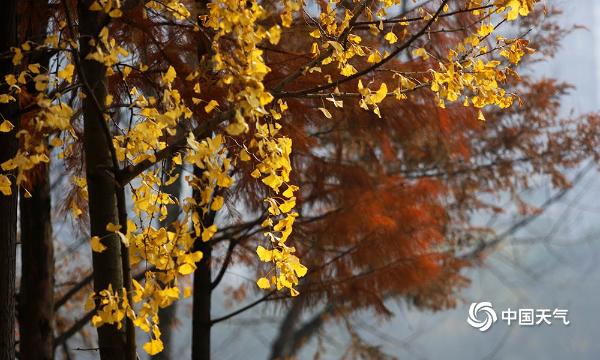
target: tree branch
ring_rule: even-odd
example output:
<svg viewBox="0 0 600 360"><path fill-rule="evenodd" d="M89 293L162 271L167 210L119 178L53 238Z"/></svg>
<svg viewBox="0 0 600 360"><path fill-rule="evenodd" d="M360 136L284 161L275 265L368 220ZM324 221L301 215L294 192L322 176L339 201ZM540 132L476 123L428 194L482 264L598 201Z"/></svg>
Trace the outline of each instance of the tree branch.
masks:
<svg viewBox="0 0 600 360"><path fill-rule="evenodd" d="M56 311L63 305L70 300L71 296L72 297L87 285L91 283L93 279L93 274L89 274L75 285L68 290L62 297L55 302L54 309Z"/></svg>
<svg viewBox="0 0 600 360"><path fill-rule="evenodd" d="M276 290L273 290L268 293L264 295L264 296L245 306L224 316L212 319L211 321L211 325L227 320L244 312L267 300L277 292Z"/></svg>
<svg viewBox="0 0 600 360"><path fill-rule="evenodd" d="M276 98L299 97L310 93L314 93L336 87L343 83L345 83L367 74L375 70L395 57L401 52L409 47L415 41L422 36L438 17L446 4L450 0L443 0L442 3L436 12L432 17L418 32L414 34L404 43L389 54L389 55L378 62L350 76L339 79L330 83L319 86L313 88L295 91L274 93L273 96Z"/></svg>
<svg viewBox="0 0 600 360"><path fill-rule="evenodd" d="M227 253L219 272L216 277L211 284L211 290L214 290L218 285L221 281L231 261L233 253L233 251L238 242L237 240L230 240L228 248Z"/></svg>
<svg viewBox="0 0 600 360"><path fill-rule="evenodd" d="M171 144L155 153L153 159L147 159L135 165L130 165L119 171L116 175L117 182L123 187L137 176L154 165L163 160L174 155L184 149L186 144L189 133L184 133L183 135L177 136ZM233 110L218 113L210 119L198 125L192 132L196 138L204 138L220 124L230 119L233 114Z"/></svg>

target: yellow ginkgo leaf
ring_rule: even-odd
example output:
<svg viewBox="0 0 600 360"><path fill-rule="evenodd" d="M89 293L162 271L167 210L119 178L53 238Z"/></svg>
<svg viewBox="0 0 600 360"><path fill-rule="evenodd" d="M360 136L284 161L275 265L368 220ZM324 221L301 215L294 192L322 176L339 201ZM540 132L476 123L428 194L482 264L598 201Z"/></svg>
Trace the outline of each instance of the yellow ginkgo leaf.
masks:
<svg viewBox="0 0 600 360"><path fill-rule="evenodd" d="M283 204L279 205L279 209L280 209L282 213L286 213L292 210L296 204L296 200L293 196L292 198L284 202Z"/></svg>
<svg viewBox="0 0 600 360"><path fill-rule="evenodd" d="M98 2L99 1L95 1L90 5L89 10L94 11L101 11L102 9L102 8Z"/></svg>
<svg viewBox="0 0 600 360"><path fill-rule="evenodd" d="M13 96L6 94L0 94L0 103L8 103L16 100Z"/></svg>
<svg viewBox="0 0 600 360"><path fill-rule="evenodd" d="M273 173L268 176L262 179L263 184L264 183L270 187L276 192L280 191L279 190L279 188L283 183L281 177Z"/></svg>
<svg viewBox="0 0 600 360"><path fill-rule="evenodd" d="M213 100L211 100L204 108L204 109L206 113L210 113L213 109L219 105L217 101Z"/></svg>
<svg viewBox="0 0 600 360"><path fill-rule="evenodd" d="M96 236L93 236L90 241L90 244L93 251L96 252L100 253L106 250L107 248L103 243L102 245L101 241L100 237Z"/></svg>
<svg viewBox="0 0 600 360"><path fill-rule="evenodd" d="M482 121L486 121L485 117L482 111L480 110L479 109L478 116L478 120Z"/></svg>
<svg viewBox="0 0 600 360"><path fill-rule="evenodd" d="M359 36L354 34L350 34L349 36L348 34L348 40L353 43L358 44L362 41L362 38Z"/></svg>
<svg viewBox="0 0 600 360"><path fill-rule="evenodd" d="M243 161L247 161L251 160L251 158L248 152L244 149L243 148L240 152L240 160Z"/></svg>
<svg viewBox="0 0 600 360"><path fill-rule="evenodd" d="M296 273L298 277L302 277L305 276L308 270L305 266L297 262L290 262L290 265L292 268Z"/></svg>
<svg viewBox="0 0 600 360"><path fill-rule="evenodd" d="M342 69L340 73L342 75L347 76L347 77L357 73L357 71L355 67L350 64L346 64Z"/></svg>
<svg viewBox="0 0 600 360"><path fill-rule="evenodd" d="M261 172L257 169L255 169L251 172L251 176L256 179L257 179L261 176Z"/></svg>
<svg viewBox="0 0 600 360"><path fill-rule="evenodd" d="M195 268L192 264L188 263L184 263L178 267L178 272L182 275L188 275L194 272Z"/></svg>
<svg viewBox="0 0 600 360"><path fill-rule="evenodd" d="M10 132L14 127L14 125L10 122L8 120L4 120L0 125L0 132Z"/></svg>
<svg viewBox="0 0 600 360"><path fill-rule="evenodd" d="M175 80L177 74L176 73L175 69L171 66L170 65L167 71L162 77L163 82L170 84Z"/></svg>
<svg viewBox="0 0 600 360"><path fill-rule="evenodd" d="M10 179L6 176L4 175L0 175L0 191L2 194L7 196L12 194L11 183Z"/></svg>
<svg viewBox="0 0 600 360"><path fill-rule="evenodd" d="M273 251L269 250L268 250L262 246L259 245L256 250L257 255L258 255L260 260L264 262L268 262L272 260L272 255Z"/></svg>
<svg viewBox="0 0 600 360"><path fill-rule="evenodd" d="M271 27L267 33L267 35L269 38L269 42L273 45L275 45L279 43L281 35L281 28L279 25L275 25Z"/></svg>
<svg viewBox="0 0 600 360"><path fill-rule="evenodd" d="M14 74L9 74L5 76L5 80L8 85L11 86L15 85L17 84L17 80Z"/></svg>
<svg viewBox="0 0 600 360"><path fill-rule="evenodd" d="M143 345L143 349L150 355L154 355L163 351L164 346L163 345L162 341L159 339L153 339Z"/></svg>
<svg viewBox="0 0 600 360"><path fill-rule="evenodd" d="M298 186L294 185L289 185L287 189L283 192L283 196L289 198L293 197L294 192L298 190L299 188Z"/></svg>
<svg viewBox="0 0 600 360"><path fill-rule="evenodd" d="M217 231L217 226L213 224L213 225L210 226L203 229L202 234L201 236L203 241L207 241L211 239Z"/></svg>
<svg viewBox="0 0 600 360"><path fill-rule="evenodd" d="M269 289L270 287L270 283L268 279L264 277L261 277L261 278L256 281L258 282L256 282L259 288L264 289Z"/></svg>
<svg viewBox="0 0 600 360"><path fill-rule="evenodd" d="M381 54L377 51L375 51L371 53L367 59L367 62L370 63L377 63L381 61L382 59Z"/></svg>
<svg viewBox="0 0 600 360"><path fill-rule="evenodd" d="M326 109L322 107L319 107L318 110L320 110L326 118L331 119L332 117L331 113Z"/></svg>
<svg viewBox="0 0 600 360"><path fill-rule="evenodd" d="M113 9L107 14L112 18L117 18L121 17L123 13L122 12L120 9Z"/></svg>
<svg viewBox="0 0 600 360"><path fill-rule="evenodd" d="M108 223L106 226L106 230L110 232L116 232L120 230L121 226L122 225L117 225L112 223Z"/></svg>
<svg viewBox="0 0 600 360"><path fill-rule="evenodd" d="M29 64L28 66L28 70L33 73L35 74L39 74L40 72L40 64L36 64L38 63L34 64Z"/></svg>
<svg viewBox="0 0 600 360"><path fill-rule="evenodd" d="M370 101L372 104L376 104L380 103L384 100L387 95L388 91L386 83L381 83L379 90L378 90L370 97Z"/></svg>
<svg viewBox="0 0 600 360"><path fill-rule="evenodd" d="M507 5L510 9L507 14L507 20L511 21L517 19L519 15L523 16L527 16L529 13L529 8L527 4L522 0L510 0Z"/></svg>
<svg viewBox="0 0 600 360"><path fill-rule="evenodd" d="M419 48L412 51L412 55L416 57L421 57L425 60L426 60L430 57L429 56L424 48Z"/></svg>
<svg viewBox="0 0 600 360"><path fill-rule="evenodd" d="M212 202L211 203L210 209L214 211L216 211L220 210L223 206L224 202L224 198L221 196L215 196Z"/></svg>
<svg viewBox="0 0 600 360"><path fill-rule="evenodd" d="M393 32L389 31L384 37L385 40L389 42L387 43L393 44L397 42L398 40L398 38Z"/></svg>

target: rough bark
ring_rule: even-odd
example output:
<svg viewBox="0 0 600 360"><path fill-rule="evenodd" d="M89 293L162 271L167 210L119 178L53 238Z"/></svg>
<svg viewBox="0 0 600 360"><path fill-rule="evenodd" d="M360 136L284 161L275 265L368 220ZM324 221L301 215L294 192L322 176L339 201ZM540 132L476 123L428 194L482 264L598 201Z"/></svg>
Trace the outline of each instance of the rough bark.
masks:
<svg viewBox="0 0 600 360"><path fill-rule="evenodd" d="M20 352L20 359L54 359L53 339L54 299L54 255L51 216L51 199L49 179L49 164L40 164L30 173L26 186L30 194L22 189L20 193L21 265L21 281L18 308ZM25 34L19 34L20 42L27 40L39 41L45 37L49 17L47 0L29 0L20 3L19 14L21 18L19 29ZM38 53L28 57L29 63L39 63L44 69L48 67L50 54ZM29 92L35 93L34 85L32 81L27 84Z"/></svg>
<svg viewBox="0 0 600 360"><path fill-rule="evenodd" d="M211 353L211 327L212 329L211 316L212 280L211 269L211 263L212 247L209 242L204 242L198 237L194 247L194 251L201 251L203 256L194 273L193 288L193 307L192 330L192 360L209 360ZM214 222L215 213L211 211L203 217L202 222L205 226L211 226ZM195 167L194 174L201 179L201 171ZM199 199L199 195L195 190L194 197Z"/></svg>
<svg viewBox="0 0 600 360"><path fill-rule="evenodd" d="M130 258L128 246L121 241L121 257L123 284L123 288L125 289L127 298L129 304L133 304L132 292L132 280ZM137 360L135 326L132 319L126 316L125 321L125 344L127 351L124 358L131 360ZM121 230L124 234L128 232L126 198L124 187L118 186L116 188L117 204L119 223L121 226ZM117 168L118 162L115 156L111 156L114 168Z"/></svg>
<svg viewBox="0 0 600 360"><path fill-rule="evenodd" d="M92 1L79 0L78 5L80 40L80 66L79 73L84 85L86 95L82 105L84 124L84 146L89 200L90 232L91 236L99 236L107 249L101 253L93 251L94 288L97 293L111 286L113 290L118 291L123 288L123 271L121 259L121 243L116 234L106 231L107 223L118 224L116 193L110 144L106 135L107 129L103 117L102 105L107 94L106 70L103 64L84 58L93 50L89 43L90 38L96 38L106 17L103 13L89 10ZM114 325L105 324L97 329L100 358L108 360L125 359L127 354L125 334Z"/></svg>
<svg viewBox="0 0 600 360"><path fill-rule="evenodd" d="M15 284L17 229L17 199L18 195L17 188L13 186L11 195L7 196L0 194L0 360L11 360L15 358ZM9 0L3 2L0 14L0 53L8 52L12 46L16 46L17 0ZM15 155L18 144L15 136L18 126L17 107L15 102L7 104L0 104L0 113L2 117L11 121L16 126L10 133L0 133L0 164ZM13 72L14 68L10 58L1 58L0 63L0 74L7 74ZM0 91L7 92L6 88L0 87ZM12 174L8 174L10 178L14 181Z"/></svg>
<svg viewBox="0 0 600 360"><path fill-rule="evenodd" d="M31 196L28 198L22 195L20 199L21 250L22 270L19 303L20 349L21 360L53 359L53 354L54 280L54 264L52 231L50 213L51 204L48 171L48 166L41 166L41 173L30 191Z"/></svg>
<svg viewBox="0 0 600 360"><path fill-rule="evenodd" d="M192 360L210 360L210 333L212 326L210 319L210 313L212 292L211 287L211 271L210 266L212 249L210 245L200 241L196 249L202 251L203 256L194 272L194 298L192 328Z"/></svg>
<svg viewBox="0 0 600 360"><path fill-rule="evenodd" d="M194 273L193 292L193 305L192 360L209 360L211 353L210 349L211 339L211 298L212 294L211 283L211 255L212 249L210 245L199 240L195 250L199 250L203 252L203 259L197 264L197 268Z"/></svg>
<svg viewBox="0 0 600 360"><path fill-rule="evenodd" d="M195 245L195 251L202 251L203 257L197 265L197 268L194 273L193 288L193 307L192 330L192 360L209 360L211 355L211 327L212 329L211 316L212 280L211 268L212 246L198 238ZM210 58L211 47L209 42L204 43L200 41L197 51L197 62L200 64ZM206 14L208 0L198 0L194 1L195 11L198 15ZM209 226L214 223L215 213L212 211L205 215L202 221L205 226ZM194 168L194 173L198 178L202 178L202 172L199 168ZM194 193L193 196L198 199L200 194Z"/></svg>
<svg viewBox="0 0 600 360"><path fill-rule="evenodd" d="M159 310L159 323L161 334L161 338L164 344L164 350L160 353L153 356L153 359L158 360L169 360L173 358L172 347L172 335L176 320L177 303L175 302L170 306ZM181 191L181 167L179 166L172 168L173 164L170 160L167 160L164 169L165 173L171 173L171 176L180 176L172 184L161 187L161 192L169 194L172 198L179 199ZM179 212L179 208L175 206L170 206L168 209L166 218L160 222L160 227L168 228L172 226L171 224L178 219Z"/></svg>

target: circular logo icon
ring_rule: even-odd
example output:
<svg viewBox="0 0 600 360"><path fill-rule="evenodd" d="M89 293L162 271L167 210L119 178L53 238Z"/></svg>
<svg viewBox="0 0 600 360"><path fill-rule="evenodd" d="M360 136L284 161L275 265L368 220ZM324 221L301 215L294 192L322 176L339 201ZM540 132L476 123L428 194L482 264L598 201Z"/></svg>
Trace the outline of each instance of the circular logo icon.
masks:
<svg viewBox="0 0 600 360"><path fill-rule="evenodd" d="M491 302L482 302L478 303L472 303L470 306L467 321L468 324L482 332L486 331L497 321L497 317L496 313L493 308Z"/></svg>

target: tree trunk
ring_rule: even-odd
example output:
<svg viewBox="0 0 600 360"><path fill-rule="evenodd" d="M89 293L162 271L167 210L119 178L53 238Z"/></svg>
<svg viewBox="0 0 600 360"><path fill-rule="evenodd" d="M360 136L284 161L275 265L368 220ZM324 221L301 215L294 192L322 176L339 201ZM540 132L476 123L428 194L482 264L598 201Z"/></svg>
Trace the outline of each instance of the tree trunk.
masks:
<svg viewBox="0 0 600 360"><path fill-rule="evenodd" d="M211 328L211 297L212 293L211 284L211 254L212 250L211 246L197 238L197 245L195 251L200 250L203 254L202 260L197 264L197 268L194 273L193 294L192 356L193 360L210 360Z"/></svg>
<svg viewBox="0 0 600 360"><path fill-rule="evenodd" d="M153 356L153 359L158 360L170 360L172 357L172 335L176 320L177 301L168 307L159 310L159 323L161 334L161 338L164 344L164 350L161 352ZM179 199L181 191L181 167L176 165L174 169L171 167L174 165L172 161L166 160L164 172L169 173L173 176L180 176L171 184L161 188L161 192L167 193L174 198ZM169 229L172 225L172 223L178 219L179 212L179 208L175 206L169 206L166 218L160 222L160 226Z"/></svg>
<svg viewBox="0 0 600 360"><path fill-rule="evenodd" d="M11 360L15 358L15 287L17 228L17 202L18 194L16 188L13 184L12 194L7 196L0 194L0 360ZM3 2L0 14L0 53L7 53L12 46L16 46L17 0L9 0ZM15 136L18 126L18 110L15 101L8 104L0 104L0 113L2 117L11 121L15 127L12 131L5 133L0 133L0 163L15 156L18 144ZM0 74L4 75L14 72L14 67L10 58L1 58L0 63ZM9 89L0 86L0 90L3 94ZM9 175L14 184L14 176L0 171L3 175Z"/></svg>
<svg viewBox="0 0 600 360"><path fill-rule="evenodd" d="M112 159L110 151L112 145L107 138L107 130L102 108L107 94L106 67L98 62L84 59L93 49L89 44L90 39L96 39L106 14L89 10L92 1L79 0L78 5L80 36L79 42L80 50L80 75L85 85L86 96L82 105L84 121L84 146L86 165L86 174L89 197L89 211L91 230L91 236L99 236L107 249L100 253L93 251L94 288L96 292L112 287L113 291L120 291L123 287L123 272L121 258L121 244L117 235L106 230L107 223L118 224L116 194ZM101 359L111 360L127 358L125 334L114 325L106 324L98 328L98 342Z"/></svg>
<svg viewBox="0 0 600 360"><path fill-rule="evenodd" d="M48 170L48 166L44 164L40 168L42 174L30 191L32 197L26 198L21 191L20 206L21 244L22 274L19 301L20 351L21 360L53 359L53 355L54 277L54 264L51 220L50 216L51 204Z"/></svg>
<svg viewBox="0 0 600 360"><path fill-rule="evenodd" d="M212 251L212 246L204 242L201 238L197 238L194 251L201 251L203 256L194 273L193 288L193 307L192 330L192 360L210 360L211 350L211 308L212 286L211 261ZM210 41L202 42L198 43L197 56L197 60L198 64L209 61L210 59L211 48ZM200 16L206 13L209 0L195 0L194 2L196 15ZM211 211L201 220L205 226L209 226L214 223L215 213ZM194 166L194 173L200 180L202 177L202 171ZM194 198L199 199L200 195L194 190Z"/></svg>
<svg viewBox="0 0 600 360"><path fill-rule="evenodd" d="M29 175L27 187L30 196L25 196L25 190L21 190L19 204L20 208L21 248L21 281L18 305L20 359L54 359L53 343L54 297L54 258L51 213L51 199L49 179L50 164L41 163ZM22 19L19 28L25 34L19 34L20 42L30 40L39 42L46 34L49 15L47 0L29 0L20 3L19 15ZM41 53L29 57L29 63L38 63L47 69L50 55ZM30 93L35 93L34 82L30 81L27 86Z"/></svg>
<svg viewBox="0 0 600 360"><path fill-rule="evenodd" d="M197 268L194 273L193 288L193 308L192 331L192 360L209 360L211 353L211 303L212 287L211 264L212 246L201 239L197 238L193 251L200 251L204 254L201 260L197 265ZM203 217L202 224L207 227L214 223L215 213L211 211ZM194 168L194 175L199 178L202 178L202 172L199 168ZM194 189L194 198L199 200L200 196Z"/></svg>

